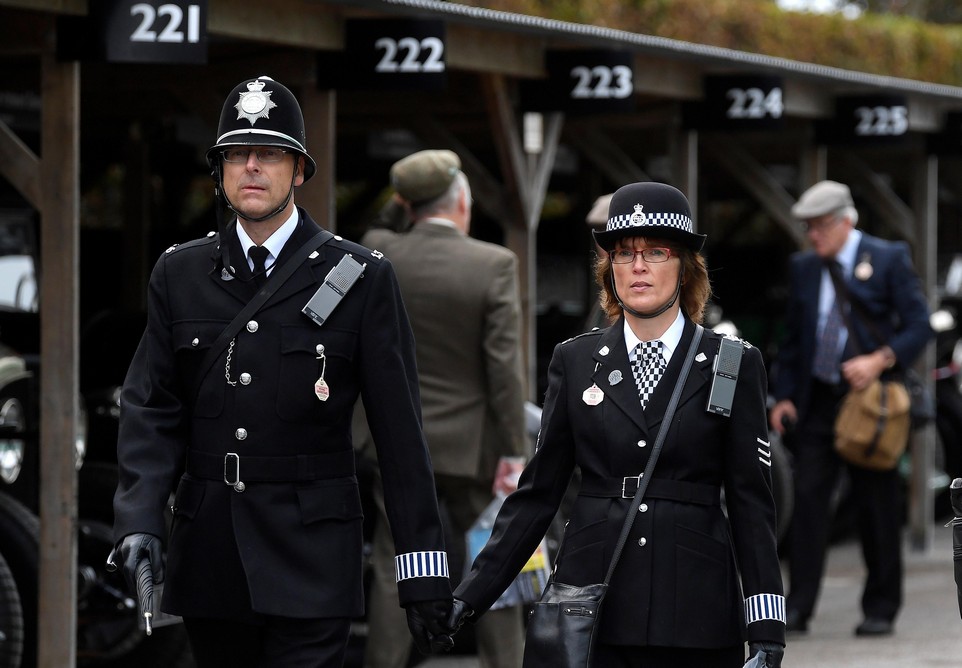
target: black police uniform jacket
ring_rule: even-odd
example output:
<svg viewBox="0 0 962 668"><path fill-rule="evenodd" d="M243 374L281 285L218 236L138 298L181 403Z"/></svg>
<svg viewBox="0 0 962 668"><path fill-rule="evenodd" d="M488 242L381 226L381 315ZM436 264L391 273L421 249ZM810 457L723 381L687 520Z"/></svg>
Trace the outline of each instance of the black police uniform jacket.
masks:
<svg viewBox="0 0 962 668"><path fill-rule="evenodd" d="M430 460L422 432L413 338L391 264L378 253L335 236L316 249L239 332L204 376L198 368L208 348L256 291L232 222L226 229L238 278L223 281L216 235L169 249L155 265L149 284L147 329L131 364L122 394L118 456L121 480L115 499L115 540L137 531L166 537L165 511L170 493L176 488L169 541L163 609L173 614L243 619L253 612L292 617L350 617L362 614L362 508L355 471L350 424L357 396L362 395L377 449L397 552L401 604L451 596ZM346 253L367 267L321 327L300 310ZM300 208L300 223L275 264L274 272L320 229ZM237 453L242 493L223 482L226 453ZM322 373L331 393L326 401L319 400L313 387ZM237 461L231 456L226 464L233 483Z"/></svg>
<svg viewBox="0 0 962 668"><path fill-rule="evenodd" d="M621 320L611 328L587 333L556 346L551 362L537 451L523 473L517 491L506 499L489 541L455 594L477 611L485 611L520 570L548 528L577 465L583 478L556 561L554 579L577 586L602 583L627 512L638 513L600 613L600 641L619 645L703 648L732 647L743 640L784 642L784 600L775 539L775 510L771 485L771 454L766 423L766 376L759 350L745 345L730 418L706 412L714 359L722 337L706 329L642 505L634 508L630 499L636 488L629 480L626 499L620 492L624 476L637 476L645 467L695 330L687 318L682 338L644 412L629 365ZM596 405L584 392L595 385L604 395ZM723 485L729 520L718 501Z"/></svg>

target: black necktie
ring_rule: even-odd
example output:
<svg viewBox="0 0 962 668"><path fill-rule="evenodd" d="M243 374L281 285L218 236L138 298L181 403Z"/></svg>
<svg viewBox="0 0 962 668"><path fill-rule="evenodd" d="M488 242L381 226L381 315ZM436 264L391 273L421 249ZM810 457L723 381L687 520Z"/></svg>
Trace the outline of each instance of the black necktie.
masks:
<svg viewBox="0 0 962 668"><path fill-rule="evenodd" d="M252 246L249 250L249 255L253 263L252 275L256 285L260 288L266 281L266 272L265 263L270 252L266 247L260 246Z"/></svg>

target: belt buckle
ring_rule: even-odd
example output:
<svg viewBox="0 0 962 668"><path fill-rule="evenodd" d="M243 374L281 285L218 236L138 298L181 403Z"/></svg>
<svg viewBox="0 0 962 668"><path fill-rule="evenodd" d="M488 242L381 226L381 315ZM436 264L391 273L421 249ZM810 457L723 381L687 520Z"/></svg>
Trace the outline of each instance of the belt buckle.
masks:
<svg viewBox="0 0 962 668"><path fill-rule="evenodd" d="M240 458L238 454L233 452L228 452L224 458L224 475L223 477L225 484L232 487L236 492L242 492L247 488L244 482L240 480ZM228 471L229 463L232 457L235 463L235 480L232 482L228 477Z"/></svg>
<svg viewBox="0 0 962 668"><path fill-rule="evenodd" d="M627 476L623 478L622 487L622 498L630 499L633 498L640 484L640 480L642 479L644 474L640 474L636 476ZM629 493L627 489L629 481L634 481L635 485L634 490Z"/></svg>

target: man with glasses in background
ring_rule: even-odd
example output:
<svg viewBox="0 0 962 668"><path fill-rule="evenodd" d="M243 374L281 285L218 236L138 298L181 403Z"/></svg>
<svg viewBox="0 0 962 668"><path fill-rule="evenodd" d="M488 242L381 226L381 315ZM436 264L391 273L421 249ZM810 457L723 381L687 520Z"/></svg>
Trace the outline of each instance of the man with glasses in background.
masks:
<svg viewBox="0 0 962 668"><path fill-rule="evenodd" d="M118 450L120 482L115 498L115 549L108 560L122 569L131 591L137 591L138 570L148 565L154 585L164 584L162 611L183 617L199 667L340 668L344 659L351 619L363 614L362 512L350 429L354 404L362 395L380 462L387 510L394 538L397 587L411 633L422 652L451 642L440 630L452 600L431 464L422 430L413 336L391 265L381 254L323 231L294 201L294 190L315 174L315 162L307 152L303 116L291 91L266 76L239 83L224 103L216 143L206 152L220 200L235 216L202 239L169 248L156 263L148 287L148 324L123 386ZM165 516L169 495L175 491L169 536Z"/></svg>
<svg viewBox="0 0 962 668"><path fill-rule="evenodd" d="M848 186L826 179L805 191L791 211L801 222L812 249L792 255L790 270L790 292L785 323L786 338L779 350L773 373L772 393L776 401L770 413L770 427L782 435L793 426L795 509L790 530L789 565L790 587L786 602L786 628L789 633L805 633L816 606L831 526L830 504L843 462L834 450L834 426L840 403L848 389L863 389L890 369L908 369L931 338L928 307L906 243L881 240L855 228L859 218ZM852 503L857 504L859 534L867 572L861 603L864 618L854 630L857 636L890 636L902 601L901 522L902 508L898 470L877 471L846 464L852 484ZM858 301L861 307L845 308L846 303ZM836 283L849 294L836 295ZM872 313L872 322L865 322L862 313Z"/></svg>

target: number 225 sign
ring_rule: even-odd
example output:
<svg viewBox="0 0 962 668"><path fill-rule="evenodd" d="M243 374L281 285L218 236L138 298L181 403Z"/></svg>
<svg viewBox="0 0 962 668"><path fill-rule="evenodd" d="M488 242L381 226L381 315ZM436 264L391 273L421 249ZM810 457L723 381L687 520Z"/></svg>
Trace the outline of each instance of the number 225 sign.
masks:
<svg viewBox="0 0 962 668"><path fill-rule="evenodd" d="M103 26L106 42L106 60L118 62L207 63L207 0L189 0L185 2L136 2L128 0L116 0L108 3L103 9Z"/></svg>

